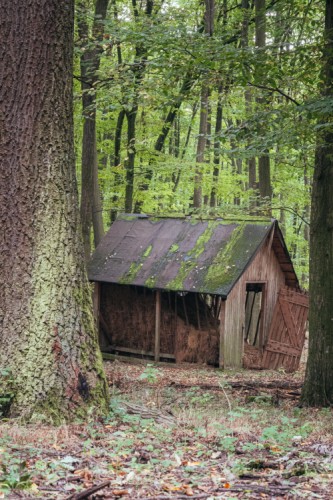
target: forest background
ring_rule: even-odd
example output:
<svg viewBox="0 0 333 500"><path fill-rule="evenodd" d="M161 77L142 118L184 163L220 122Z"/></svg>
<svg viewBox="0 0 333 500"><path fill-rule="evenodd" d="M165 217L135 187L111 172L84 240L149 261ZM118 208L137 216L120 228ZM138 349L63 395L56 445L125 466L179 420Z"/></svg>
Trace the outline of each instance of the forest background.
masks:
<svg viewBox="0 0 333 500"><path fill-rule="evenodd" d="M317 136L326 126L325 119L331 112L331 100L319 95L321 55L323 40L324 7L322 2L309 0L243 1L231 0L146 0L96 0L77 3L76 53L74 74L75 88L75 136L77 168L81 191L81 211L86 257L90 255L92 227L96 245L119 211L164 214L196 213L201 216L243 216L247 214L273 216L280 221L297 272L304 287L308 287L308 255L310 194Z"/></svg>

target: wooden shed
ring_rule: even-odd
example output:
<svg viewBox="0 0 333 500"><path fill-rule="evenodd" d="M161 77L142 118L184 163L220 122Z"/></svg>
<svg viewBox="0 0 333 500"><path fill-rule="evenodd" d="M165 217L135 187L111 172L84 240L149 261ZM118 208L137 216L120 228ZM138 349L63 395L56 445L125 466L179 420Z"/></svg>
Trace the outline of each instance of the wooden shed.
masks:
<svg viewBox="0 0 333 500"><path fill-rule="evenodd" d="M95 282L94 308L99 327L101 348L107 352L145 356L179 362L204 363L222 367L256 367L277 368L282 366L291 371L297 368L303 345L307 312L307 297L300 292L298 280L277 221L249 218L245 220L203 219L193 217L167 218L142 215L123 215L116 220L93 254L88 269L90 281Z"/></svg>

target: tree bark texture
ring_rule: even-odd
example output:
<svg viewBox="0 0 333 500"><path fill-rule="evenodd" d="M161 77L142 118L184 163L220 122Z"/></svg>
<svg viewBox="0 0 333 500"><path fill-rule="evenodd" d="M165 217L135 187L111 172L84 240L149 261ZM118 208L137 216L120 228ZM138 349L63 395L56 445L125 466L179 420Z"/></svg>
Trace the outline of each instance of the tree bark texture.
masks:
<svg viewBox="0 0 333 500"><path fill-rule="evenodd" d="M197 75L193 75L193 71L192 69L187 72L184 78L179 94L175 99L170 109L164 122L162 130L157 139L154 147L155 151L161 152L164 146L166 139L174 121L184 100L189 94L194 84ZM151 180L152 176L152 171L149 179Z"/></svg>
<svg viewBox="0 0 333 500"><path fill-rule="evenodd" d="M134 86L133 94L130 99L126 98L126 113L128 129L127 134L127 158L125 162L126 177L125 198L125 211L131 213L133 209L133 203L134 183L135 173L134 175L136 156L136 123L139 107L139 92L145 74L148 57L148 46L143 42L139 42L135 48L135 57L130 69L132 79ZM140 19L140 11L147 18L151 17L154 7L154 0L147 1L144 9L143 4L138 5L136 0L132 0L133 13L135 22L138 23ZM141 210L141 201L136 204L139 213Z"/></svg>
<svg viewBox="0 0 333 500"><path fill-rule="evenodd" d="M302 405L317 406L333 406L333 256L333 115L329 120L331 126L322 134L318 135L318 142L315 163L312 192L310 242L310 297L309 320L309 352L305 380L301 399ZM322 96L333 98L333 0L326 0L325 27L325 42L322 77L323 84Z"/></svg>
<svg viewBox="0 0 333 500"><path fill-rule="evenodd" d="M252 12L251 11L251 6L249 0L242 0L243 17L242 24L241 44L242 48L247 48L249 43L249 25ZM247 163L248 167L248 183L249 189L255 190L257 186L256 183L256 161L255 157L253 157L248 159ZM252 93L251 89L247 89L244 94L245 102L245 106L247 115L251 115L252 111L253 103ZM254 203L252 200L250 208L252 210L254 207ZM257 29L257 42L261 41L258 36L258 27ZM265 45L265 38L263 41ZM247 147L251 146L249 143Z"/></svg>
<svg viewBox="0 0 333 500"><path fill-rule="evenodd" d="M136 131L136 121L138 108L136 105L132 110L126 113L127 119L127 157L125 161L126 176L125 199L125 212L130 213L132 212L133 204L134 180L134 174L136 151L135 147Z"/></svg>
<svg viewBox="0 0 333 500"><path fill-rule="evenodd" d="M264 204L271 201L272 194L270 168L270 161L269 152L265 150L265 154L261 155L258 160L259 191L260 197ZM265 0L255 0L255 43L259 50L263 50L266 45L266 7ZM261 106L267 104L266 98L258 97L256 102ZM266 210L270 213L271 209Z"/></svg>
<svg viewBox="0 0 333 500"><path fill-rule="evenodd" d="M96 74L99 68L101 50L97 44L94 48L84 50L80 58L82 98L82 110L84 118L82 145L81 186L81 214L82 230L86 262L89 260L91 251L91 226L93 226L94 236L94 243L96 247L104 234L102 211L101 195L98 180L98 166L96 132L96 94L95 81L97 78ZM102 37L104 29L104 25L101 21L105 20L109 0L96 0L95 9L95 18L93 28L93 37L97 43ZM88 42L89 36L89 30L87 22L85 18L85 7L81 5L81 18L78 23L79 29L79 35L83 45Z"/></svg>
<svg viewBox="0 0 333 500"><path fill-rule="evenodd" d="M0 100L1 104L0 169L0 368L10 368L14 382L14 398L9 413L36 419L47 418L55 423L85 415L88 408L95 407L100 413L106 410L107 390L92 312L91 291L85 274L79 215L73 142L72 69L74 0L34 0L27 3L17 0L0 0L2 15L0 21L1 45L4 49L0 63Z"/></svg>
<svg viewBox="0 0 333 500"><path fill-rule="evenodd" d="M200 114L199 133L197 145L196 160L196 165L194 182L193 203L193 208L200 208L202 205L202 165L205 160L205 152L207 144L207 138L209 125L208 124L209 101L210 93L208 81L206 77L203 81L201 91L201 105ZM204 29L205 34L211 37L213 35L214 27L214 22L215 0L205 0Z"/></svg>
<svg viewBox="0 0 333 500"><path fill-rule="evenodd" d="M214 142L213 161L214 165L213 174L213 179L210 197L210 206L213 208L217 206L217 202L218 184L220 169L221 153L220 134L222 129L223 107L222 96L223 98L223 88L222 83L218 89L218 96L216 113L215 126L215 137Z"/></svg>
<svg viewBox="0 0 333 500"><path fill-rule="evenodd" d="M200 208L202 205L202 165L205 160L205 154L207 138L208 116L208 109L209 89L206 81L202 86L201 95L201 104L200 115L199 132L196 155L196 168L194 184L193 205L194 208Z"/></svg>

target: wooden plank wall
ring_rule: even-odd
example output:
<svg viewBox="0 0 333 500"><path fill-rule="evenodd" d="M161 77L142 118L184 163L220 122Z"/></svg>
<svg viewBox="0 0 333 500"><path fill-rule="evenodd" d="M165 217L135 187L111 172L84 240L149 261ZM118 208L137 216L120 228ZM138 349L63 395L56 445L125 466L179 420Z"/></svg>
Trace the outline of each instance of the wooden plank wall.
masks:
<svg viewBox="0 0 333 500"><path fill-rule="evenodd" d="M243 340L245 325L245 313L246 283L265 282L265 299L263 322L264 337L262 343L266 340L273 314L275 304L280 287L285 284L285 277L270 242L269 237L252 262L243 274L228 296L226 302L224 336L224 354L223 352L224 366L227 368L238 368L242 366L243 344Z"/></svg>

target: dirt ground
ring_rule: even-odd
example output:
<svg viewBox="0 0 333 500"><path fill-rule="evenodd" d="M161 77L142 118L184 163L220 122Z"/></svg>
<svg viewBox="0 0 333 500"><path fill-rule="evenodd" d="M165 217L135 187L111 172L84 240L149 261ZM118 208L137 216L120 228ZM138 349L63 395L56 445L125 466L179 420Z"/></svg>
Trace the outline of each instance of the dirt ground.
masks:
<svg viewBox="0 0 333 500"><path fill-rule="evenodd" d="M241 370L224 372L197 365L158 365L117 361L105 363L111 394L111 405L108 417L97 422L92 414L89 421L55 428L49 425L34 425L22 426L12 421L0 423L0 498L34 498L68 500L91 499L149 499L162 500L191 498L212 500L228 498L257 499L261 498L276 499L312 498L329 499L333 497L333 422L331 409L305 409L297 407L303 376L302 370L293 375L277 372Z"/></svg>

